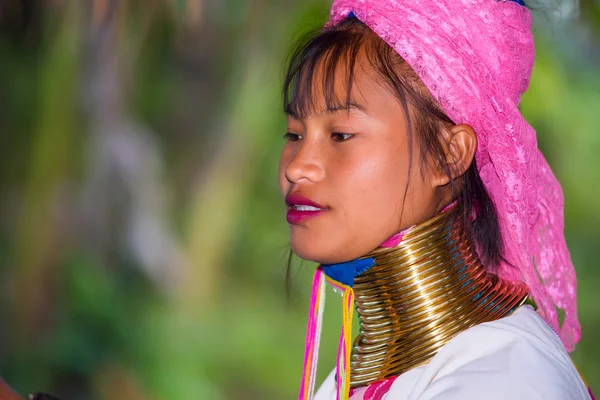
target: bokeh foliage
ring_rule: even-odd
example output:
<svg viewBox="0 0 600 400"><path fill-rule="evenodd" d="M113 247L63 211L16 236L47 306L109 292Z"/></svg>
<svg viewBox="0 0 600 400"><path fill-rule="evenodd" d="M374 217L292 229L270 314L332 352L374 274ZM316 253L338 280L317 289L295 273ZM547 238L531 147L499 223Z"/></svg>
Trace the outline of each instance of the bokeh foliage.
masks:
<svg viewBox="0 0 600 400"><path fill-rule="evenodd" d="M0 168L0 375L24 393L34 390L48 391L67 399L286 399L295 397L300 375L311 265L298 263L291 273L292 286L286 289L287 231L277 181L277 161L285 127L280 102L282 64L291 43L298 33L321 26L326 19L327 0L251 1L130 0L44 1L0 2ZM566 235L579 278L579 305L584 337L573 356L593 387L600 388L600 309L597 255L600 233L599 189L600 177L600 138L597 124L600 99L598 2L582 2L581 20L569 15L553 18L554 8L536 10L537 59L530 90L523 98L522 111L538 132L540 145L564 187L566 202ZM320 377L333 365L338 331L339 306L332 300L327 309Z"/></svg>

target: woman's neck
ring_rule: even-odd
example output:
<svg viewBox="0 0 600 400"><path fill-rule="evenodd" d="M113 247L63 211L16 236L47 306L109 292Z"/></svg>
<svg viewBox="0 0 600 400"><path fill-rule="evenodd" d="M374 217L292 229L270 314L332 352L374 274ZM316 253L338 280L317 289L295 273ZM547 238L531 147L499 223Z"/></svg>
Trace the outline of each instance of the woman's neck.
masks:
<svg viewBox="0 0 600 400"><path fill-rule="evenodd" d="M524 283L505 281L486 271L457 219L456 207L452 207L432 219L407 231L398 245L392 248L379 248L367 256L375 259L375 265L354 279L354 290L360 325L360 333L354 343L351 362L351 386L356 387L401 374L414 367L428 362L440 348L461 331L480 323L499 319L510 314L527 299L528 289Z"/></svg>

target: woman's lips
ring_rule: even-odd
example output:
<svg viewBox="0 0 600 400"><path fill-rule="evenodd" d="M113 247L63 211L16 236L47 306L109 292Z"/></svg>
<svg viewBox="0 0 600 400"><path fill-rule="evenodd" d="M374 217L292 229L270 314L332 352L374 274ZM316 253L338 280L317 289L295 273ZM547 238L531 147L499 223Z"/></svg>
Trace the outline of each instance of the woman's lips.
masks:
<svg viewBox="0 0 600 400"><path fill-rule="evenodd" d="M317 217L326 211L324 207L301 195L294 194L286 196L286 203L289 208L286 217L288 223L293 225L300 224L308 219Z"/></svg>
<svg viewBox="0 0 600 400"><path fill-rule="evenodd" d="M308 219L316 217L322 214L325 210L310 210L312 211L299 210L294 208L290 208L287 213L286 218L288 223L293 225L300 224Z"/></svg>

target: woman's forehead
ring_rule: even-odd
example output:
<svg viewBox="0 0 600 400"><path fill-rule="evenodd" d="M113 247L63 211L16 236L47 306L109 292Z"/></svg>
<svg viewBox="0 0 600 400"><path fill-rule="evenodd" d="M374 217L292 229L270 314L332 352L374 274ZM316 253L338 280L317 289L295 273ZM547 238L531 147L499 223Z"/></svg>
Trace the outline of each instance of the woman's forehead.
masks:
<svg viewBox="0 0 600 400"><path fill-rule="evenodd" d="M291 98L285 109L286 113L297 118L326 111L350 110L355 109L365 112L374 96L383 95L392 96L389 88L385 85L364 51L360 51L351 58L349 54L344 57L340 56L323 57L312 64L308 63L299 71L297 80L291 93Z"/></svg>

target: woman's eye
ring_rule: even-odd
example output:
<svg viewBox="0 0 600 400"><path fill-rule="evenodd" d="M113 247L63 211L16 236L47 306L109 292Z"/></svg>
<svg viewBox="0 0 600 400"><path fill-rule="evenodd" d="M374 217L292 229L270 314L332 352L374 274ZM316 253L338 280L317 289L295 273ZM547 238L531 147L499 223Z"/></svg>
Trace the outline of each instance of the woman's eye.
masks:
<svg viewBox="0 0 600 400"><path fill-rule="evenodd" d="M289 132L287 132L284 136L285 139L291 142L295 142L301 139L301 136L297 134Z"/></svg>
<svg viewBox="0 0 600 400"><path fill-rule="evenodd" d="M347 140L354 136L353 134L349 134L343 133L335 132L331 135L333 139L333 140L337 142L342 142Z"/></svg>

